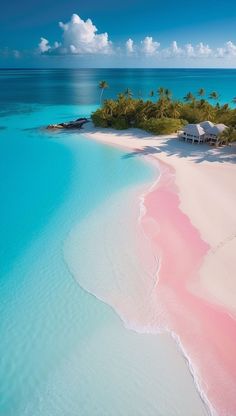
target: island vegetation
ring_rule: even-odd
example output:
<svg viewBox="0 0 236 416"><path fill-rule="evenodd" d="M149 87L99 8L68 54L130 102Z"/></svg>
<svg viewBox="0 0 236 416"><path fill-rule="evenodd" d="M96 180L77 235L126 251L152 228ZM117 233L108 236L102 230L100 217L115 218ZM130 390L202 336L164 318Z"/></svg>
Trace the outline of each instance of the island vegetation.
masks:
<svg viewBox="0 0 236 416"><path fill-rule="evenodd" d="M196 94L189 92L180 100L173 99L172 92L168 89L161 87L156 91L152 90L149 92L150 99L134 98L132 91L128 88L122 93L118 94L117 99L105 99L100 108L95 111L92 115L92 119L95 126L109 128L109 127L120 130L135 127L142 129L155 134L170 134L176 132L189 123L199 123L205 120L211 121L215 123L222 123L230 127L224 132L227 142L234 141L236 137L236 109L231 107L228 103L221 105L219 102L219 95L216 91L212 91L207 97L204 88L200 88ZM103 92L109 87L106 81L102 81L98 84L101 91L101 99ZM236 98L234 98L232 103L236 104Z"/></svg>

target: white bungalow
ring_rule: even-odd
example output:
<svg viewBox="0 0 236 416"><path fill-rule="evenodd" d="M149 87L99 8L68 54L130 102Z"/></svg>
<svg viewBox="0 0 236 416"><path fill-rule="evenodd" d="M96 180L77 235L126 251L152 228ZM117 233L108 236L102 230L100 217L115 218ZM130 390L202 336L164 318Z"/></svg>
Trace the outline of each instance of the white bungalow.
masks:
<svg viewBox="0 0 236 416"><path fill-rule="evenodd" d="M199 124L187 124L180 133L179 136L179 138L183 139L186 141L201 143L205 142L205 131L201 125Z"/></svg>
<svg viewBox="0 0 236 416"><path fill-rule="evenodd" d="M216 124L211 127L207 129L206 130L206 140L210 142L211 144L215 144L218 140L220 135L227 127L226 125L222 124Z"/></svg>
<svg viewBox="0 0 236 416"><path fill-rule="evenodd" d="M202 128L206 131L210 128L214 127L214 123L210 121L204 121L200 123L199 123Z"/></svg>

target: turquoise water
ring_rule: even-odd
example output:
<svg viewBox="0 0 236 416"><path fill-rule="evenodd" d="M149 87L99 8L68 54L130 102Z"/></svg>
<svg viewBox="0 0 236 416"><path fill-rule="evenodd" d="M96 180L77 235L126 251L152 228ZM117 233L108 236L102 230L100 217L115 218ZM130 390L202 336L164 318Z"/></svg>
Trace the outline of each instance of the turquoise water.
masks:
<svg viewBox="0 0 236 416"><path fill-rule="evenodd" d="M1 162L1 206L0 210L1 276L0 294L1 302L1 333L0 354L1 358L0 375L1 382L0 393L0 415L21 415L35 389L40 391L49 376L72 351L81 342L93 333L94 329L109 322L109 315L104 312L104 306L99 304L80 289L71 276L63 259L63 244L74 223L81 220L110 194L133 183L149 181L153 175L149 168L135 161L125 161L122 157L123 153L87 140L84 136L60 134L50 135L37 126L53 119L75 115L78 109L72 106L53 106L49 107L33 106L33 111L29 114L13 115L2 118L2 122L7 125L7 129L0 132ZM96 315L96 321L90 316L90 312ZM84 112L91 111L87 107Z"/></svg>
<svg viewBox="0 0 236 416"><path fill-rule="evenodd" d="M92 212L109 197L121 190L152 181L155 175L152 169L134 158L123 158L124 152L87 140L82 134L48 133L42 127L48 124L90 114L97 106L99 95L96 85L99 79L105 78L112 87L105 93L109 96L128 86L138 91L140 84L147 95L149 88L165 85L182 94L187 90L208 86L218 90L226 100L236 84L236 76L234 71L197 72L179 71L130 70L30 71L0 71L1 104L0 117L0 285L0 416L41 415L45 416L82 415L146 415L169 414L189 414L189 404L184 401L184 393L176 375L163 369L162 377L169 377L166 382L169 390L164 392L166 407L155 401L160 382L156 379L160 363L153 364L152 359L157 348L155 339L134 334L124 329L120 320L109 307L82 290L69 271L63 256L63 246L70 230ZM101 371L111 364L111 351L115 350L125 380L121 390L122 379L111 373L101 381ZM135 366L145 358L147 373L156 370L150 380L138 376L140 368ZM115 327L112 348L103 333L107 331L113 333ZM173 354L171 347L166 352L166 357ZM95 357L101 357L101 370ZM148 385L149 390L142 394L144 385ZM177 396L170 402L174 389ZM178 383L171 385L171 378ZM107 362L104 357L107 348Z"/></svg>

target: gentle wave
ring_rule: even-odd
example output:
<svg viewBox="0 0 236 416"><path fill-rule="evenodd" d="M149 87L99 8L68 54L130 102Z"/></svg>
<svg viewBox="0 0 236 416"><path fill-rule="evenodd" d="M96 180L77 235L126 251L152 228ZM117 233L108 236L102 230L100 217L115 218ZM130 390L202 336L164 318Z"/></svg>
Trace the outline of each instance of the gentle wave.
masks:
<svg viewBox="0 0 236 416"><path fill-rule="evenodd" d="M126 328L140 334L148 334L169 333L174 340L184 359L194 380L195 387L208 414L215 415L206 396L200 387L196 372L194 372L194 368L186 354L184 349L180 348L181 344L169 329L164 311L160 309L160 305L153 304L154 292L156 291L159 281L159 273L161 266L161 255L152 250L152 270L145 270L144 261L142 264L142 270L138 272L142 275L143 287L141 297L136 300L140 303L137 309L130 305L131 310L127 309L127 305L124 305L122 299L118 303L112 299L113 294L108 287L109 294L99 286L97 289L95 284L90 284L82 279L83 269L79 272L80 263L77 257L75 262L75 252L71 256L71 252L75 251L75 247L79 247L78 240L86 238L80 224L76 228L72 230L65 244L65 259L72 273L82 288L83 288L104 303L109 304L122 320L125 327ZM136 225L139 231L138 238L145 239L145 243L142 243L142 247L148 244L150 249L152 245L148 235L145 232L142 226L142 221L147 212L146 205L146 197L158 186L161 176L160 171L156 180L142 191L138 190L129 189L129 199L137 200ZM89 218L86 220L93 222L102 220L100 214L107 215L108 210L114 209L114 198L99 210L93 218ZM118 257L113 257L113 261L119 263L112 266L117 267L121 273ZM122 196L122 193L118 195L118 201L127 198L127 191ZM89 234L90 227L88 223L83 226ZM132 279L132 272L125 273L129 279ZM112 244L112 239L109 240L107 245ZM148 259L144 256L143 261ZM138 288L134 287L134 292ZM126 297L128 293L123 293ZM143 315L139 313L143 310ZM150 262L150 255L148 261Z"/></svg>

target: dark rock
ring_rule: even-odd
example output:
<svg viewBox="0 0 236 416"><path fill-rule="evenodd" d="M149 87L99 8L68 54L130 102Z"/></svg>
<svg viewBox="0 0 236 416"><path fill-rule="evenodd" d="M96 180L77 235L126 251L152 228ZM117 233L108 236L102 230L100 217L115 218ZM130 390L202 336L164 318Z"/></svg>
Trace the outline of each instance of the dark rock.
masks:
<svg viewBox="0 0 236 416"><path fill-rule="evenodd" d="M66 122L55 124L51 124L47 126L47 129L78 129L82 128L83 124L87 123L90 121L86 118L79 118L74 121L70 121L65 123Z"/></svg>
<svg viewBox="0 0 236 416"><path fill-rule="evenodd" d="M85 117L81 117L83 118L77 118L77 120L73 121L74 120L66 122L68 123L49 124L49 126L47 126L47 129L81 129L84 124L89 122L89 120Z"/></svg>

